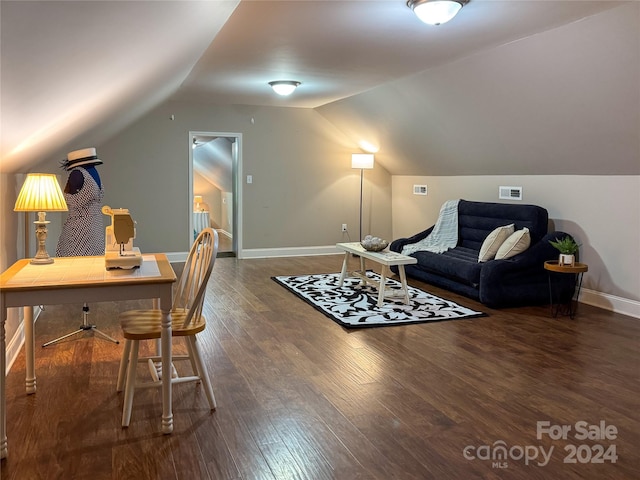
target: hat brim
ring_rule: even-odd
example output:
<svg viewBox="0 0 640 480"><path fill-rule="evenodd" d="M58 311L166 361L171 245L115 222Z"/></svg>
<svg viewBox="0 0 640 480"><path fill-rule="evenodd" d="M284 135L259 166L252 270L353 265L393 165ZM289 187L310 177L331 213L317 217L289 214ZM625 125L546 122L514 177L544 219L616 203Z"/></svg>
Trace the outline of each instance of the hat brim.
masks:
<svg viewBox="0 0 640 480"><path fill-rule="evenodd" d="M99 159L96 158L92 159L79 159L76 161L68 161L65 166L66 170L69 170L78 166L97 165L103 164L103 162Z"/></svg>

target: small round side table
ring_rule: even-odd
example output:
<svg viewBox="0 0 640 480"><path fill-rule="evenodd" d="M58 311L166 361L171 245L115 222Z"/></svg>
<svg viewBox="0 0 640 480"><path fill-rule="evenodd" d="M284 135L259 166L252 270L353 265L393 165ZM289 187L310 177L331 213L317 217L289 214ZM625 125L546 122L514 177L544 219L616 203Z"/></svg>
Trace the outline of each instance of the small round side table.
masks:
<svg viewBox="0 0 640 480"><path fill-rule="evenodd" d="M554 318L558 316L561 305L558 303L555 308L555 313L554 310L552 280L552 272L563 274L576 274L576 289L569 301L567 307L567 314L572 319L574 318L577 308L573 308L573 297L579 298L583 274L588 271L588 265L578 262L573 265L560 265L558 260L550 260L544 262L544 267L549 273L549 288L551 311Z"/></svg>

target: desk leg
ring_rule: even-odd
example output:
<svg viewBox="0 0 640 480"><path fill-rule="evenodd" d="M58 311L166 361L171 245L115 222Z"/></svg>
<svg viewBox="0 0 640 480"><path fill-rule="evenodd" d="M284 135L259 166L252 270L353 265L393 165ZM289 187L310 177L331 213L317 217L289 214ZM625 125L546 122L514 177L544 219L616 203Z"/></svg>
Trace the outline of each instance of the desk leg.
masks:
<svg viewBox="0 0 640 480"><path fill-rule="evenodd" d="M0 309L0 315L3 315L0 319L0 369L2 374L0 378L0 459L7 457L8 450L7 449L6 422L6 388L5 384L6 376L6 341L5 324L7 316L7 311L3 305Z"/></svg>
<svg viewBox="0 0 640 480"><path fill-rule="evenodd" d="M35 361L35 340L34 329L33 306L24 306L23 308L25 341L26 376L26 390L27 394L32 394L36 392Z"/></svg>
<svg viewBox="0 0 640 480"><path fill-rule="evenodd" d="M349 252L345 252L345 254L343 262L340 276L339 281L339 287L343 286L344 279L346 278L348 267Z"/></svg>
<svg viewBox="0 0 640 480"><path fill-rule="evenodd" d="M162 367L163 372L162 379L163 412L162 421L162 432L166 434L171 433L173 429L172 400L171 368L172 358L172 341L171 318L170 309L167 307L171 304L171 300L162 299L162 329L161 333Z"/></svg>
<svg viewBox="0 0 640 480"><path fill-rule="evenodd" d="M407 306L410 303L407 283L406 281L406 277L404 265L399 265L398 268L401 281L402 288L404 292L404 302Z"/></svg>

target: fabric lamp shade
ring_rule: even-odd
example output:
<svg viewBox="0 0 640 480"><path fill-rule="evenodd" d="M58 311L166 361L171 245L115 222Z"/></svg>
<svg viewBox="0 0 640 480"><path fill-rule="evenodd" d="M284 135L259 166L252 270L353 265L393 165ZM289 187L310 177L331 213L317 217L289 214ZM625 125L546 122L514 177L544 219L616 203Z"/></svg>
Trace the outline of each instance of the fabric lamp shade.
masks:
<svg viewBox="0 0 640 480"><path fill-rule="evenodd" d="M14 211L21 211L28 212L33 211L37 212L44 211L67 211L68 208L61 189L55 174L29 173L20 191L14 207Z"/></svg>
<svg viewBox="0 0 640 480"><path fill-rule="evenodd" d="M29 212L38 212L38 218L34 223L36 227L35 233L38 244L38 248L35 257L31 260L30 264L50 264L55 261L48 254L46 250L46 244L47 230L46 225L50 223L46 218L46 211L67 211L68 208L56 176L52 174L33 173L28 175L20 191L14 207L14 211Z"/></svg>
<svg viewBox="0 0 640 480"><path fill-rule="evenodd" d="M199 204L203 202L203 197L200 195L195 195L194 198L194 203Z"/></svg>
<svg viewBox="0 0 640 480"><path fill-rule="evenodd" d="M352 154L352 168L357 169L374 169L374 154Z"/></svg>

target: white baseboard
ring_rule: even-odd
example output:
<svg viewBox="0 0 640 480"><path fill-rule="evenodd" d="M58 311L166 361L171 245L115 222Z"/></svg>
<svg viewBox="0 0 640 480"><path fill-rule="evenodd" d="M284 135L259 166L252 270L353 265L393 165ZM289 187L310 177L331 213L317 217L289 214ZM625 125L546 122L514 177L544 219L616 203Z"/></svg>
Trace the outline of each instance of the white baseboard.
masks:
<svg viewBox="0 0 640 480"><path fill-rule="evenodd" d="M329 246L299 247L277 248L253 249L245 249L237 255L238 259L273 258L285 257L306 256L329 255L334 255L343 254L344 252L337 249L334 244ZM170 263L177 263L186 261L189 252L168 252L166 255Z"/></svg>
<svg viewBox="0 0 640 480"><path fill-rule="evenodd" d="M24 335L24 320L22 314L22 309L20 309L20 321L17 330L8 343L6 349L6 373L9 372L19 353L24 343L25 338ZM41 312L41 308L38 306L34 308L34 323L36 322L38 317Z"/></svg>
<svg viewBox="0 0 640 480"><path fill-rule="evenodd" d="M601 308L607 310L637 318L640 318L640 302L588 289L582 288L580 292L579 302L583 303Z"/></svg>
<svg viewBox="0 0 640 480"><path fill-rule="evenodd" d="M242 253L242 259L268 258L306 256L329 255L345 254L344 252L337 249L335 245L331 245L329 246L301 247L275 248L257 249L244 249ZM341 265L337 265L338 269Z"/></svg>
<svg viewBox="0 0 640 480"><path fill-rule="evenodd" d="M216 229L217 232L224 235L229 238L232 239L232 235L231 233L226 231L223 229Z"/></svg>

